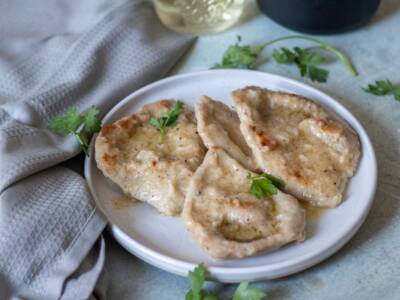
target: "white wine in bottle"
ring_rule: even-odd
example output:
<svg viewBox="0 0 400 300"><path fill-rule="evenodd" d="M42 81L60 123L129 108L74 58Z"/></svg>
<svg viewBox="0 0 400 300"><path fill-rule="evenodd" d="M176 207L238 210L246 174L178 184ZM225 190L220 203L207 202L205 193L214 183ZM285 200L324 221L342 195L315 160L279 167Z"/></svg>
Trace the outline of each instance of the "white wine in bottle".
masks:
<svg viewBox="0 0 400 300"><path fill-rule="evenodd" d="M236 23L239 19L242 13L244 5L244 0L154 0L155 8L158 15L162 23L171 29L182 32L199 33L219 32L227 29Z"/></svg>

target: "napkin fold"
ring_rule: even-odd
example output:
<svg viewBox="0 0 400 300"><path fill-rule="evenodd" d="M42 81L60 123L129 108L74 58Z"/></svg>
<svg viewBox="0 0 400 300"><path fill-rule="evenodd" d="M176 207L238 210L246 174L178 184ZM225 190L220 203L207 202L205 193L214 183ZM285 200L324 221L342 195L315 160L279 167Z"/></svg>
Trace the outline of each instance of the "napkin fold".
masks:
<svg viewBox="0 0 400 300"><path fill-rule="evenodd" d="M165 75L192 43L192 36L174 33L161 25L150 3L144 1L72 0L53 1L49 0L33 1L9 0L0 2L0 226L0 299L85 299L89 297L101 272L105 257L104 240L100 236L106 222L96 209L85 181L79 174L58 164L77 155L80 149L73 137L60 137L47 130L47 124L56 116L64 113L69 106L74 105L81 113L93 105L98 106L102 115L132 91Z"/></svg>

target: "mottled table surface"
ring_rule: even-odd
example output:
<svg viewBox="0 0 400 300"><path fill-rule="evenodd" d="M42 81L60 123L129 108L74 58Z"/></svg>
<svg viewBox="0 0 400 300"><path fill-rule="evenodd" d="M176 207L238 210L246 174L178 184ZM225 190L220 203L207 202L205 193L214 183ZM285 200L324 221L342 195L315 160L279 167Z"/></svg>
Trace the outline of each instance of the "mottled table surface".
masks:
<svg viewBox="0 0 400 300"><path fill-rule="evenodd" d="M377 13L369 24L361 29L348 33L323 37L323 39L344 50L352 59L360 74L358 77L352 77L339 62L333 62L328 66L330 73L328 82L324 84L316 84L300 77L296 68L291 66L280 66L270 60L266 60L258 69L296 79L312 85L331 95L352 111L365 127L375 147L379 169L378 187L374 203L367 220L352 240L342 249L324 262L305 271L286 278L258 283L256 284L268 293L267 299L354 299L400 299L400 104L391 97L374 97L362 91L361 87L377 79L389 78L400 84L400 0L383 1ZM110 235L106 234L107 248L106 275L108 279L107 299L183 299L189 285L187 279L160 270L138 259L121 248ZM227 46L235 41L237 35L241 35L244 43L255 44L271 39L293 33L259 14L254 4L249 4L243 20L238 26L222 34L200 37L193 48L173 73L184 73L207 69L220 59ZM236 286L208 283L207 288L219 291L223 299L228 299ZM298 42L284 42L282 46L303 45ZM270 57L271 49L266 49L262 57Z"/></svg>

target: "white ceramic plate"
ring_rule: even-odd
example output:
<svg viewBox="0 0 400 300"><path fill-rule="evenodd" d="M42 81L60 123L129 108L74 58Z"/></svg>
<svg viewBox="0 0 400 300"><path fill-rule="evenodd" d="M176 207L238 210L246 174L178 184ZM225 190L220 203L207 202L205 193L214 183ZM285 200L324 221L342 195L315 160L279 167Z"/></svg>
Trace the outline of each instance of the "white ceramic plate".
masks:
<svg viewBox="0 0 400 300"><path fill-rule="evenodd" d="M363 222L370 208L376 187L377 175L376 159L372 145L364 129L352 114L344 107L329 96L311 87L299 82L275 75L253 71L233 70L217 70L173 76L153 83L131 94L112 109L104 118L103 124L108 124L136 111L145 104L167 98L178 99L191 106L204 94L230 105L229 95L232 90L249 85L255 85L281 91L286 91L310 98L334 112L349 123L358 133L361 141L362 153L361 160L356 175L352 178L343 203L337 208L328 210L319 218L310 220L307 225L307 239L302 243L288 245L276 251L242 259L214 260L206 256L192 239L179 218L160 215L156 210L144 203L136 203L124 208L117 208L113 201L122 195L119 189L102 175L96 166L92 148L90 157L85 161L85 174L96 203L109 221L111 233L120 244L133 254L151 264L164 270L184 276L198 264L204 262L208 267L211 277L222 282L237 282L243 280L256 280L277 278L303 270L325 259L344 245L355 233Z"/></svg>

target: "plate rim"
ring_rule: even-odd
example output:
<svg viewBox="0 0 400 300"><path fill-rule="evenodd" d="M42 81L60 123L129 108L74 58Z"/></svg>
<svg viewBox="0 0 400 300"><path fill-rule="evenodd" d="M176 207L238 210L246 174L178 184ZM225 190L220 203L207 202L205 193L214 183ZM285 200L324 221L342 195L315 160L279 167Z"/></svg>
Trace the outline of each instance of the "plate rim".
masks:
<svg viewBox="0 0 400 300"><path fill-rule="evenodd" d="M339 239L333 242L328 243L324 250L316 250L283 262L279 262L266 265L243 267L232 267L208 266L208 270L212 278L225 282L236 282L241 280L228 280L221 278L222 274L238 277L244 273L253 274L255 279L251 280L272 279L296 273L317 264L332 255L345 245L355 234L364 222L370 210L375 197L378 177L378 170L376 156L372 143L365 129L360 122L343 104L339 102L333 97L308 84L289 78L271 73L251 70L208 70L202 71L179 74L171 76L155 81L136 90L129 94L115 105L106 113L102 119L103 122L111 118L113 114L126 104L134 99L138 94L142 94L160 85L169 83L171 81L218 73L222 74L227 73L250 73L275 79L279 81L284 81L292 86L296 86L310 91L314 94L326 98L335 105L335 108L328 108L341 118L348 122L347 118L344 118L341 112L345 112L352 120L351 127L356 131L358 135L363 136L361 149L368 148L368 152L371 154L370 163L373 179L373 187L368 199L365 200L366 204L362 214L360 218L352 220L351 225L351 229ZM156 251L140 243L127 234L124 230L113 223L109 222L110 231L117 242L134 255L141 255L125 244L127 243L143 252L162 263L174 265L173 269L160 267L159 263L155 264L146 259L147 262L167 271L186 277L188 271L193 269L196 265L183 259L178 259ZM84 175L97 208L101 211L107 221L109 221L97 198L90 172L92 161L94 164L93 152L95 136L91 139L90 148L90 156L85 158L84 169ZM276 272L276 276L272 275L264 275L265 272L272 273ZM311 99L321 105L325 105L317 100ZM290 271L278 271L290 268ZM182 271L176 270L178 268L182 269ZM123 243L120 239L124 239Z"/></svg>

